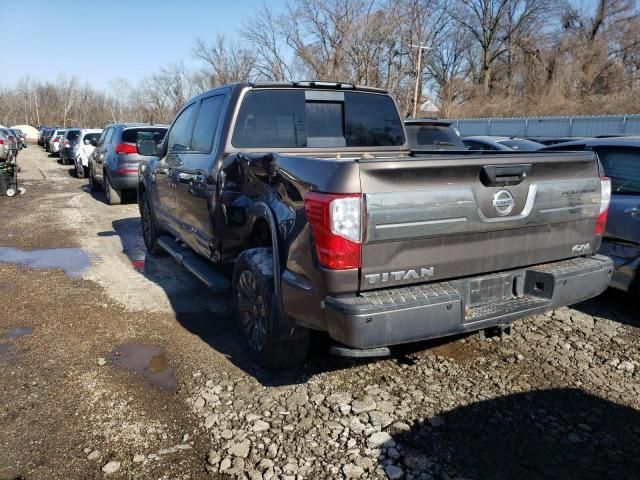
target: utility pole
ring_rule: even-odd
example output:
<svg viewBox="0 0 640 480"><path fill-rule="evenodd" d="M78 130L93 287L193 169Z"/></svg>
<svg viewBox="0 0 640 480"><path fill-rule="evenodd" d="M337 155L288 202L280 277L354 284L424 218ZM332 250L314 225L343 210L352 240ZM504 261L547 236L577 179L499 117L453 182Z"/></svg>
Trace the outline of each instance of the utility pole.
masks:
<svg viewBox="0 0 640 480"><path fill-rule="evenodd" d="M419 87L422 74L422 50L430 50L431 48L424 45L421 43L418 45L409 45L413 48L418 48L418 54L417 71L416 76L414 93L413 112L413 118L417 118L417 109L419 98Z"/></svg>

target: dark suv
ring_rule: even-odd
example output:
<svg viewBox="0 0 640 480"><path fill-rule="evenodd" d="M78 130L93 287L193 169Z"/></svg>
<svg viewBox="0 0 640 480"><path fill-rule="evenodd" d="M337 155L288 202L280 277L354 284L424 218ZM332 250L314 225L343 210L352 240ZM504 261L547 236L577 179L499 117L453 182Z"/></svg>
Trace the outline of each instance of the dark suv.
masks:
<svg viewBox="0 0 640 480"><path fill-rule="evenodd" d="M135 191L137 187L138 175L138 165L142 157L137 152L136 143L139 139L152 138L156 143L160 143L163 139L167 130L167 125L135 124L112 124L107 126L94 146L96 147L89 160L89 183L92 192L104 189L107 203L111 205L121 204L122 191L130 190Z"/></svg>

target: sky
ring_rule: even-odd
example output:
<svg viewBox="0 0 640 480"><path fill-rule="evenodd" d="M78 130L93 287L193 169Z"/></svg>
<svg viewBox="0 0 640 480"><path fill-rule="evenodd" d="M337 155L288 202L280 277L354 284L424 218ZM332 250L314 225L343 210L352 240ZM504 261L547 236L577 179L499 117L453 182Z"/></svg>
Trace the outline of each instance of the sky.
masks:
<svg viewBox="0 0 640 480"><path fill-rule="evenodd" d="M101 90L109 90L111 79L124 78L134 86L146 75L157 71L161 66L184 60L187 66L195 64L191 52L197 37L212 41L219 33L234 37L249 16L265 2L277 12L282 6L285 0L154 0L109 0L103 1L59 0L55 1L29 0L22 1L0 0L0 45L17 45L20 56L14 61L4 61L0 73L0 86L13 87L21 77L29 75L34 79L55 81L60 75L77 76L82 84L86 82ZM5 16L13 11L10 17Z"/></svg>

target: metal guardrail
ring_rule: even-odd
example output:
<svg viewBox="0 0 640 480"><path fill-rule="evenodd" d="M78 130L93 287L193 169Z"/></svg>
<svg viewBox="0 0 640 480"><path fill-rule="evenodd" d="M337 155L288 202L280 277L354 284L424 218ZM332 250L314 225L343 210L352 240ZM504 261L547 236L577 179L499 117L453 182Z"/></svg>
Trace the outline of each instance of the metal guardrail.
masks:
<svg viewBox="0 0 640 480"><path fill-rule="evenodd" d="M493 118L448 119L464 136L473 135L484 135L530 137L587 137L605 135L640 135L640 114L631 114L627 115L577 116L547 117Z"/></svg>

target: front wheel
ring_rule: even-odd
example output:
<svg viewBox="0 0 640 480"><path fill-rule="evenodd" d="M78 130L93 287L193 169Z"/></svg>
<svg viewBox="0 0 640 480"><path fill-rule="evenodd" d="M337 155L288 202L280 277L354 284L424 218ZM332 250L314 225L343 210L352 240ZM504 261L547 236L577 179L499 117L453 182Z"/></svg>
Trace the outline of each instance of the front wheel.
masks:
<svg viewBox="0 0 640 480"><path fill-rule="evenodd" d="M155 221L148 196L146 192L142 192L140 199L139 208L140 209L143 238L147 251L152 254L160 254L165 251L159 246L158 241L159 234Z"/></svg>
<svg viewBox="0 0 640 480"><path fill-rule="evenodd" d="M280 332L281 320L278 315L278 309L273 303L274 299L273 254L271 248L254 248L245 251L239 257L234 268L233 277L233 291L238 327L249 352L255 361L262 366L271 369L281 369L299 365L305 361L309 348L309 330L299 327L288 327L287 333Z"/></svg>

